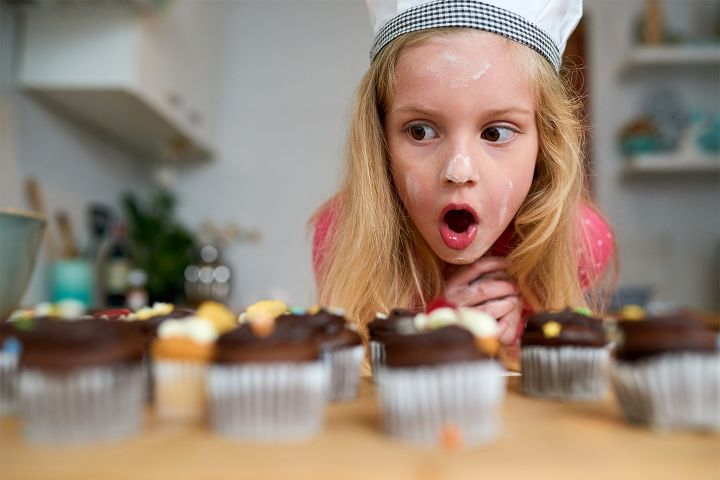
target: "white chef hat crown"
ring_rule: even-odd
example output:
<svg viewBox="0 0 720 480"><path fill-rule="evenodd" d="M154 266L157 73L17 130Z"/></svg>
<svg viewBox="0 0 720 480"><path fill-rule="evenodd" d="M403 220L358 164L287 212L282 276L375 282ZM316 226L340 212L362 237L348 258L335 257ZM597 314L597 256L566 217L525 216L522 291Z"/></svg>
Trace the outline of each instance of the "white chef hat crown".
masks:
<svg viewBox="0 0 720 480"><path fill-rule="evenodd" d="M373 60L384 46L400 35L415 31L443 27L467 27L495 33L527 46L541 54L558 70L567 41L582 15L582 0L366 0L374 29L375 39L370 55Z"/></svg>

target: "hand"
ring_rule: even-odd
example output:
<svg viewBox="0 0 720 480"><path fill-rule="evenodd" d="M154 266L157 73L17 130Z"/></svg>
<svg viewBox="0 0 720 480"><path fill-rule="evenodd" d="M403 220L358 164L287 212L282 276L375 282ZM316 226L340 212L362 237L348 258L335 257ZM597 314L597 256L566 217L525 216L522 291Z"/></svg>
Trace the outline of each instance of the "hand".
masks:
<svg viewBox="0 0 720 480"><path fill-rule="evenodd" d="M504 257L483 257L471 264L458 266L450 264L445 270L445 296L448 301L458 306L472 307L489 314L498 320L498 338L501 344L510 345L514 343L520 335L522 330L522 312L523 304L516 284L507 273L508 263Z"/></svg>

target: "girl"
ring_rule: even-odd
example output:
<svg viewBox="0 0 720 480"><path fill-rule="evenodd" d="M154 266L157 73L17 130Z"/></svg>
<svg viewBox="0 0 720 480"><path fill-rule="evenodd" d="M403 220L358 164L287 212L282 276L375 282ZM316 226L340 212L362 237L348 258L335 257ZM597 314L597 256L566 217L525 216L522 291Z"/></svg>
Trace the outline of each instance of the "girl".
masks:
<svg viewBox="0 0 720 480"><path fill-rule="evenodd" d="M353 111L344 178L340 191L316 213L313 255L320 304L340 306L363 328L377 313L400 307L422 310L433 297L443 296L456 305L476 307L498 318L501 344L513 345L520 336L527 311L589 306L599 310L598 282L613 253L613 240L607 224L587 200L582 149L583 132L577 105L558 72L562 50L581 13L581 0L390 1L368 0L377 30L370 68L360 84Z"/></svg>

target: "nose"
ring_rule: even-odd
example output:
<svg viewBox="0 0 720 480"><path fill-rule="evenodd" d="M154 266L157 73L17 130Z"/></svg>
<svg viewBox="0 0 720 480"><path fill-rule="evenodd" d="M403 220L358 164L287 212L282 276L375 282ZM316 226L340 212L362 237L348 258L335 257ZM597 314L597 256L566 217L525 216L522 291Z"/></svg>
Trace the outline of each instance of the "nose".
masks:
<svg viewBox="0 0 720 480"><path fill-rule="evenodd" d="M479 179L478 173L470 156L466 154L458 153L452 156L451 156L444 169L441 176L441 182L445 185L449 185L453 184L458 185L463 185L469 183L476 183Z"/></svg>

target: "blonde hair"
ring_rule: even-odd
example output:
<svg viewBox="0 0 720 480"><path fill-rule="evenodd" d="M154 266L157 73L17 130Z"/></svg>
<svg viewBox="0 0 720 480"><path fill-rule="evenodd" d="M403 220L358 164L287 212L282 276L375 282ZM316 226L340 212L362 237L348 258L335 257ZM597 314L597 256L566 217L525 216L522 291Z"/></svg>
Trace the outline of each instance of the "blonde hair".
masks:
<svg viewBox="0 0 720 480"><path fill-rule="evenodd" d="M346 168L342 184L337 196L317 211L311 223L331 204L340 210L322 248L326 253L318 272L318 300L320 304L343 307L350 318L363 327L379 312L398 307L423 308L430 299L443 294L442 264L421 236L407 214L392 180L382 122L384 113L392 104L395 65L398 57L404 50L435 35L459 32L456 27L415 32L398 37L378 54L360 84L354 104L346 154ZM547 60L532 50L508 40L508 44L516 45L535 80L536 109L539 149L534 178L530 191L514 218L516 245L508 257L511 266L508 273L517 281L524 299L533 310L588 306L578 278L578 245L586 247L587 242L578 237L577 210L585 196L583 147L584 127L578 113L580 104Z"/></svg>

